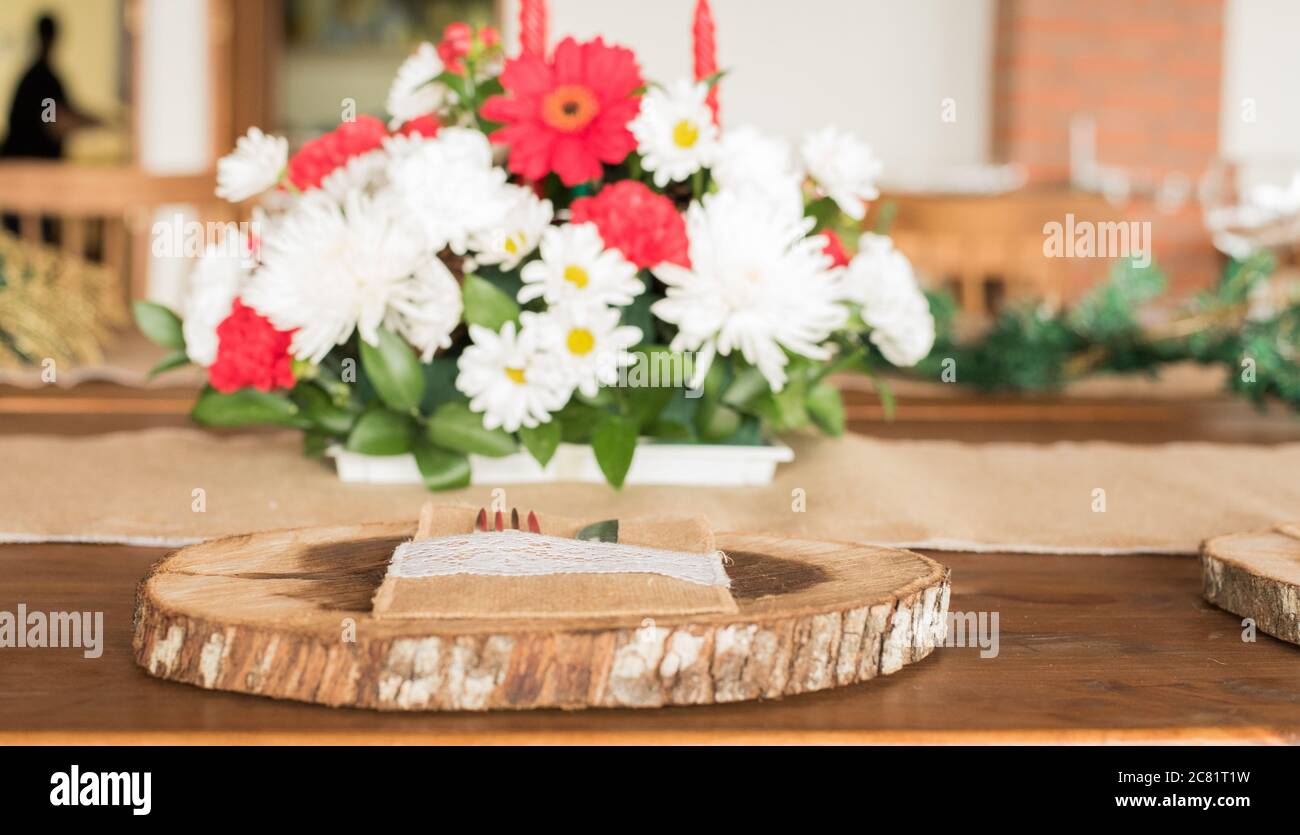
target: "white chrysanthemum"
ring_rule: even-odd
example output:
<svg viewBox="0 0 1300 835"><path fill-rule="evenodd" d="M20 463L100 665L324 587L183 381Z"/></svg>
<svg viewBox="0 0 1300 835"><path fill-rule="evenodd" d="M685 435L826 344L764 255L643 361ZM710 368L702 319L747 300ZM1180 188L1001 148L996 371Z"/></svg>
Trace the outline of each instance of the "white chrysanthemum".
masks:
<svg viewBox="0 0 1300 835"><path fill-rule="evenodd" d="M233 203L237 203L257 195L273 187L279 182L288 162L288 143L286 138L267 135L254 126L237 141L235 150L218 161L216 195Z"/></svg>
<svg viewBox="0 0 1300 835"><path fill-rule="evenodd" d="M550 420L551 414L563 408L572 393L555 356L541 349L536 331L526 327L520 331L514 322L507 322L498 334L479 325L471 325L469 331L473 344L465 348L458 362L457 388L470 397L470 410L483 413L483 425L489 429L501 428L511 433L523 427L533 428Z"/></svg>
<svg viewBox="0 0 1300 835"><path fill-rule="evenodd" d="M183 307L183 333L187 355L191 361L205 368L215 362L218 349L217 326L230 315L233 303L246 285L251 274L252 253L246 241L233 237L227 242L210 244L195 265L190 277L189 291Z"/></svg>
<svg viewBox="0 0 1300 835"><path fill-rule="evenodd" d="M390 300L385 325L408 340L420 352L422 362L429 362L437 350L448 348L452 345L451 334L459 323L463 310L463 303L459 284L442 261L432 258L420 266L410 278L399 284Z"/></svg>
<svg viewBox="0 0 1300 835"><path fill-rule="evenodd" d="M411 145L406 152L390 159L387 176L391 189L413 221L420 226L434 252L449 246L457 255L466 254L471 237L494 229L510 208L514 195L506 187L506 172L493 164L491 147L485 135L478 131L459 128L443 128L436 138Z"/></svg>
<svg viewBox="0 0 1300 835"><path fill-rule="evenodd" d="M245 301L282 330L296 329L290 349L297 358L318 362L336 345L345 342L356 328L364 340L374 345L391 299L416 269L430 257L418 233L410 229L388 201L353 193L341 205L323 193L313 192L303 196L293 210L280 219L274 234L262 243L262 265L245 294Z"/></svg>
<svg viewBox="0 0 1300 835"><path fill-rule="evenodd" d="M324 177L321 182L320 188L340 203L344 202L351 193L358 192L369 195L373 194L387 183L386 171L391 159L386 150L379 148L353 157Z"/></svg>
<svg viewBox="0 0 1300 835"><path fill-rule="evenodd" d="M918 285L910 261L884 236L868 233L859 240L859 251L842 274L842 297L861 306L862 320L872 328L870 339L891 364L901 367L914 366L929 354L935 340L935 325L928 301Z"/></svg>
<svg viewBox="0 0 1300 835"><path fill-rule="evenodd" d="M801 146L801 153L804 164L823 195L832 199L842 211L855 220L861 220L865 215L865 202L875 199L880 195L875 183L883 166L868 145L849 134L831 127L809 134Z"/></svg>
<svg viewBox="0 0 1300 835"><path fill-rule="evenodd" d="M645 170L653 172L655 184L662 188L673 182L685 180L697 171L711 164L717 148L718 130L707 102L709 89L706 83L679 80L669 88L652 87L643 97L639 114L628 126L635 137Z"/></svg>
<svg viewBox="0 0 1300 835"><path fill-rule="evenodd" d="M620 311L611 307L570 304L556 307L543 314L525 312L522 316L525 328L537 330L539 342L545 350L557 357L568 384L590 397L595 397L601 385L613 385L618 381L620 369L632 364L634 359L628 350L640 342L643 333L635 326L620 326Z"/></svg>
<svg viewBox="0 0 1300 835"><path fill-rule="evenodd" d="M596 225L588 223L546 228L540 245L541 259L525 265L521 273L523 284L518 294L519 302L527 302L540 297L550 306L572 302L594 305L627 305L646 288L637 275L637 269L616 250L606 249Z"/></svg>
<svg viewBox="0 0 1300 835"><path fill-rule="evenodd" d="M553 208L550 201L538 198L531 189L507 184L506 188L511 198L511 207L493 229L475 234L469 248L475 252L477 263L496 265L507 272L513 270L537 248L544 233L553 218Z"/></svg>
<svg viewBox="0 0 1300 835"><path fill-rule="evenodd" d="M424 41L400 66L388 92L386 108L391 117L390 127L396 129L406 122L440 110L453 96L450 90L440 82L433 81L444 71L445 67L433 44Z"/></svg>
<svg viewBox="0 0 1300 835"><path fill-rule="evenodd" d="M806 237L814 221L791 215L773 204L747 200L733 193L721 192L691 206L687 213L691 269L665 263L654 268L654 274L668 286L667 297L651 306L654 315L680 328L672 344L673 350L697 351L695 386L703 379L716 354L728 355L737 350L764 375L774 391L781 391L786 381L787 351L815 359L828 359L831 351L822 343L846 320L847 311L837 298L838 285L821 237Z"/></svg>
<svg viewBox="0 0 1300 835"><path fill-rule="evenodd" d="M765 200L775 203L796 214L802 214L804 209L802 183L805 175L796 165L792 148L783 138L764 135L751 125L724 132L711 173L720 190L736 192L749 199Z"/></svg>

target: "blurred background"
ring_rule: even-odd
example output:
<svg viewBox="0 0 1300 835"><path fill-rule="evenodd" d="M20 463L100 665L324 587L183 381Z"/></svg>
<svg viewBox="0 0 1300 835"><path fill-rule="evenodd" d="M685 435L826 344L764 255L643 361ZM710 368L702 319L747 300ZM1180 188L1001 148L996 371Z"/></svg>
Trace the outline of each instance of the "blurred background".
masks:
<svg viewBox="0 0 1300 835"><path fill-rule="evenodd" d="M1155 254L1177 298L1211 285L1224 269L1206 214L1259 183L1285 187L1300 164L1300 112L1293 87L1300 74L1300 4L1291 0L892 0L714 0L721 65L732 70L720 88L725 125L753 124L796 140L810 127L833 123L865 137L885 163L883 194L866 225L885 223L926 284L948 290L965 317L985 321L1013 299L1033 298L1049 306L1066 305L1108 274L1107 260L1043 257L1043 224L1072 214L1079 219L1150 221ZM58 82L62 108L79 117L54 150L10 147L0 161L0 210L15 236L46 242L103 267L118 296L178 304L186 292L187 259L151 252L148 230L159 217L230 218L233 210L212 198L214 164L252 124L288 136L295 145L335 126L347 99L380 116L394 69L419 41L435 40L450 20L498 24L512 53L517 41L517 0L6 0L0 7L0 120L31 119L14 96L35 66ZM635 48L649 77L667 80L690 73L692 0L551 0L552 37L599 35ZM1284 240L1277 248L1282 275L1295 268L1294 245ZM42 53L41 16L55 21L57 33Z"/></svg>

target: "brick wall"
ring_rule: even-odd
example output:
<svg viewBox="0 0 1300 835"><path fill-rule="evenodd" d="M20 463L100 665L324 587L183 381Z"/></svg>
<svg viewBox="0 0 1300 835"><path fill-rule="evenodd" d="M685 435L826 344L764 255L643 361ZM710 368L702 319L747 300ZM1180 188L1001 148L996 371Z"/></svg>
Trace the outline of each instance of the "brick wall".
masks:
<svg viewBox="0 0 1300 835"><path fill-rule="evenodd" d="M1223 0L1000 0L997 15L993 124L995 153L1000 160L1024 164L1034 185L1065 185L1069 179L1069 124L1075 113L1091 114L1096 121L1096 157L1101 164L1123 168L1138 187L1137 196L1116 208L1117 217L1152 221L1156 255L1178 289L1188 290L1207 285L1218 274L1219 262L1202 227L1200 211L1194 203L1173 214L1158 210L1149 194L1167 174L1180 173L1196 181L1217 154L1223 27Z"/></svg>

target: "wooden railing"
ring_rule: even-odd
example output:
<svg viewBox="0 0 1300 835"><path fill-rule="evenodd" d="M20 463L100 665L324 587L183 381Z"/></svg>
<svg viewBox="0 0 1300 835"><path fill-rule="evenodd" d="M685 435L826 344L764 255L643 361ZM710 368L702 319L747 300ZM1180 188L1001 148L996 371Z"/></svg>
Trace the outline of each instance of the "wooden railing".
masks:
<svg viewBox="0 0 1300 835"><path fill-rule="evenodd" d="M20 235L30 240L41 240L51 227L63 251L104 264L120 275L124 293L130 300L146 297L151 219L156 208L173 205L192 207L201 221L235 219L234 208L214 197L214 174L162 176L131 167L93 166L56 162L26 161L0 163L0 214L18 216Z"/></svg>

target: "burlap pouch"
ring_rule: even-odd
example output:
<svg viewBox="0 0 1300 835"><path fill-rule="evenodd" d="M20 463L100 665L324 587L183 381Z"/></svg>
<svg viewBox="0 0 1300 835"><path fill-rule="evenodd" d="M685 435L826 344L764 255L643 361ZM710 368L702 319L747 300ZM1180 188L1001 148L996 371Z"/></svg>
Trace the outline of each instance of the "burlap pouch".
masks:
<svg viewBox="0 0 1300 835"><path fill-rule="evenodd" d="M702 518L670 519L620 519L618 546L638 546L673 552L698 554L701 561L716 561L701 572L712 577L707 584L645 571L626 573L584 573L580 571L526 576L491 576L475 573L455 573L432 576L395 576L393 565L373 600L373 613L376 617L413 619L646 617L737 612L736 605L729 591L712 530ZM431 503L424 505L414 542L472 534L478 509L466 506L444 506ZM544 514L539 518L543 535L570 538L597 519L580 520Z"/></svg>

